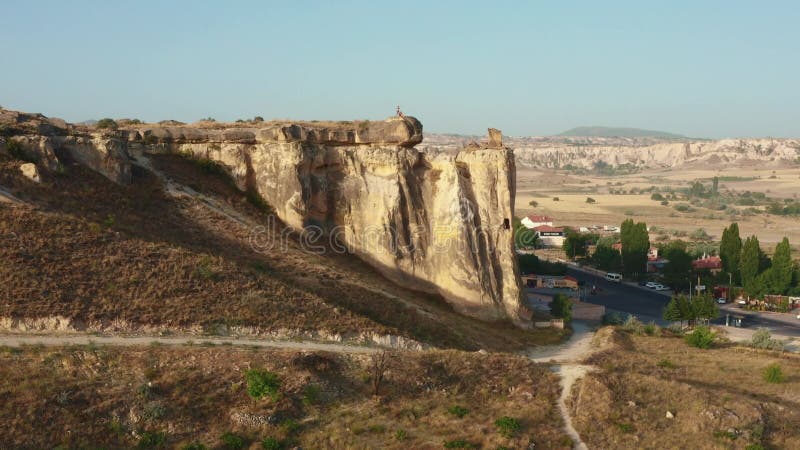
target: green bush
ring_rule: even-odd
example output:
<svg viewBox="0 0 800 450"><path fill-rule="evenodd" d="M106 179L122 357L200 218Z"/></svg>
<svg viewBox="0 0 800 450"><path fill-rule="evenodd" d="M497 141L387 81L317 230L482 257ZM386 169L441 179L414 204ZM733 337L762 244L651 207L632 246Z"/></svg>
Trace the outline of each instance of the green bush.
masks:
<svg viewBox="0 0 800 450"><path fill-rule="evenodd" d="M625 331L640 335L644 333L644 325L639 319L632 315L628 315L627 319L626 319L621 328Z"/></svg>
<svg viewBox="0 0 800 450"><path fill-rule="evenodd" d="M145 431L140 434L139 439L137 444L137 448L142 449L163 448L166 441L166 437L165 433L161 432L153 432Z"/></svg>
<svg viewBox="0 0 800 450"><path fill-rule="evenodd" d="M464 417L468 414L469 410L467 408L457 405L456 405L449 408L448 407L448 412L453 415L459 418L463 418Z"/></svg>
<svg viewBox="0 0 800 450"><path fill-rule="evenodd" d="M515 418L507 416L503 416L495 421L495 425L498 429L498 432L503 436L509 438L513 437L516 433L520 430L521 426L520 422Z"/></svg>
<svg viewBox="0 0 800 450"><path fill-rule="evenodd" d="M763 371L763 377L766 382L771 383L782 383L785 379L785 378L780 365L777 363L773 363L766 367Z"/></svg>
<svg viewBox="0 0 800 450"><path fill-rule="evenodd" d="M262 440L262 448L265 450L280 450L284 448L283 443L280 441L272 437L268 437Z"/></svg>
<svg viewBox="0 0 800 450"><path fill-rule="evenodd" d="M479 447L475 444L462 439L447 441L444 443L444 447L449 449L454 448L477 448Z"/></svg>
<svg viewBox="0 0 800 450"><path fill-rule="evenodd" d="M603 325L622 325L625 321L621 313L616 312L608 312L603 315L602 320Z"/></svg>
<svg viewBox="0 0 800 450"><path fill-rule="evenodd" d="M194 442L193 443L187 444L182 447L181 446L181 450L205 450L208 448L204 445L200 443Z"/></svg>
<svg viewBox="0 0 800 450"><path fill-rule="evenodd" d="M596 203L596 200L590 197L587 197L585 202L589 204L593 204Z"/></svg>
<svg viewBox="0 0 800 450"><path fill-rule="evenodd" d="M755 348L771 350L783 351L785 346L782 341L772 338L769 329L765 328L758 328L754 333L752 337L751 346Z"/></svg>
<svg viewBox="0 0 800 450"><path fill-rule="evenodd" d="M661 368L672 369L676 368L676 365L673 363L668 359L665 358L660 360L657 364L657 366Z"/></svg>
<svg viewBox="0 0 800 450"><path fill-rule="evenodd" d="M551 302L550 307L551 314L558 318L562 318L565 323L570 321L572 316L572 302L570 298L563 294L556 294Z"/></svg>
<svg viewBox="0 0 800 450"><path fill-rule="evenodd" d="M6 149L9 154L12 158L26 162L33 163L38 163L37 158L28 151L21 142L7 138L6 143Z"/></svg>
<svg viewBox="0 0 800 450"><path fill-rule="evenodd" d="M118 124L113 119L109 118L103 118L96 123L95 126L98 129L110 129L115 130L118 128Z"/></svg>
<svg viewBox="0 0 800 450"><path fill-rule="evenodd" d="M408 435L406 431L402 429L400 429L396 431L395 435L395 439L399 441L403 441L407 439Z"/></svg>
<svg viewBox="0 0 800 450"><path fill-rule="evenodd" d="M223 448L227 450L240 450L245 448L246 443L243 437L235 433L231 432L225 432L220 438L223 444Z"/></svg>
<svg viewBox="0 0 800 450"><path fill-rule="evenodd" d="M710 348L716 338L716 334L707 327L705 326L699 326L692 331L692 332L685 336L685 340L689 345L697 348L706 349Z"/></svg>
<svg viewBox="0 0 800 450"><path fill-rule="evenodd" d="M274 401L279 397L280 380L277 374L264 370L259 370L253 369L246 371L245 376L247 384L247 391L250 396L255 399L261 399L267 396Z"/></svg>
<svg viewBox="0 0 800 450"><path fill-rule="evenodd" d="M310 405L318 403L320 399L321 393L321 388L317 385L310 384L305 387L303 391L302 402L306 405Z"/></svg>

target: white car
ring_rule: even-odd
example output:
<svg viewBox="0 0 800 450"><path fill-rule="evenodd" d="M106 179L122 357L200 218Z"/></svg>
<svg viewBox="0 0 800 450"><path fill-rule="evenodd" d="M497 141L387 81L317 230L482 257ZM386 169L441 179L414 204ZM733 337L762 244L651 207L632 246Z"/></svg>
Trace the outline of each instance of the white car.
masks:
<svg viewBox="0 0 800 450"><path fill-rule="evenodd" d="M654 288L657 291L666 291L671 289L667 286L661 284L657 284Z"/></svg>
<svg viewBox="0 0 800 450"><path fill-rule="evenodd" d="M650 281L652 282L647 282L645 285L645 287L652 289L653 289L657 288L655 287L661 284L654 282Z"/></svg>
<svg viewBox="0 0 800 450"><path fill-rule="evenodd" d="M726 299L724 298L717 298L716 300L718 304L724 304L726 303Z"/></svg>

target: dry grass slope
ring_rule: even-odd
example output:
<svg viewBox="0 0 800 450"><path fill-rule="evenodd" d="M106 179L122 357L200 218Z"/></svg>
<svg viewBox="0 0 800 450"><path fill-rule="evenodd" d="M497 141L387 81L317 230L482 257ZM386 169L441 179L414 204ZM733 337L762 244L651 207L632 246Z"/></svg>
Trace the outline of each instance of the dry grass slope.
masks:
<svg viewBox="0 0 800 450"><path fill-rule="evenodd" d="M0 349L0 395L4 400L0 422L0 448L178 448L196 442L211 448L223 448L220 438L227 431L239 435L250 448L260 448L261 439L271 437L286 444L306 448L441 448L446 441L463 441L481 448L526 448L533 441L537 448L568 449L569 441L561 431L561 421L554 404L558 393L556 377L544 365L537 365L522 357L445 351L392 354L379 397L372 397L369 374L370 357L284 351L268 351L198 345L193 347L159 347L129 348L91 347ZM280 386L275 400L249 398L244 373L250 369L268 370L278 376ZM504 415L521 419L521 429L510 438L501 436L493 422ZM447 410L456 404L468 410L461 418Z"/></svg>

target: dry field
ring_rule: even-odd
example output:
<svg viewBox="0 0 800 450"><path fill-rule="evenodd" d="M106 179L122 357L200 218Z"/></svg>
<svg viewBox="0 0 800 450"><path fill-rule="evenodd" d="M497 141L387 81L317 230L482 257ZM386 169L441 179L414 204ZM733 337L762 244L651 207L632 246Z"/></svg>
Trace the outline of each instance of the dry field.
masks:
<svg viewBox="0 0 800 450"><path fill-rule="evenodd" d="M546 367L517 356L441 351L420 353L404 352L390 355L388 369L378 397L373 397L370 356L261 350L199 344L185 347L154 346L135 348L85 346L60 348L26 347L20 349L0 348L0 448L179 448L198 443L208 448L225 449L221 435L232 432L244 441L244 448L261 449L261 440L272 437L288 448L351 448L440 449L447 442L459 442L478 448L526 448L533 442L537 449L569 449L572 441L561 431L562 423L555 404L559 393L557 376ZM250 369L267 370L278 375L279 386L277 398L250 399L244 373ZM501 436L494 422L505 415L518 419L521 426L511 437ZM448 410L456 406L463 408L461 417Z"/></svg>
<svg viewBox="0 0 800 450"><path fill-rule="evenodd" d="M590 448L639 449L649 448L668 449L800 449L800 356L724 345L705 350L690 347L680 338L664 331L664 337L637 336L618 330L601 330L611 332L612 347L587 360L598 369L586 377L573 388L570 404L574 424ZM762 376L764 368L773 363L779 363L785 376L785 382L777 384L767 383Z"/></svg>
<svg viewBox="0 0 800 450"><path fill-rule="evenodd" d="M696 207L694 212L678 212L674 208L675 201L665 206L650 198L650 194L610 194L609 189L629 191L633 188L644 189L654 186L659 189L670 188L676 189L688 187L691 182L697 180L707 181L714 177L737 177L734 181L720 180L720 191L760 192L774 198L796 198L800 193L800 168L776 169L778 170L749 168L719 170L705 169L647 170L633 174L614 176L576 175L563 171L538 170L519 168L517 174L516 215L521 217L530 214L544 214L552 216L558 224L578 227L594 225L618 225L628 217L669 230L677 230L689 233L703 227L714 239L719 239L723 229L733 221L737 221L743 236L756 234L764 245L772 246L786 236L796 246L800 241L800 220L796 217L770 215L762 213L750 216L740 215L733 217L727 212ZM586 203L587 196L593 198L597 203ZM539 203L535 208L529 204L533 200ZM740 211L746 207L735 206Z"/></svg>

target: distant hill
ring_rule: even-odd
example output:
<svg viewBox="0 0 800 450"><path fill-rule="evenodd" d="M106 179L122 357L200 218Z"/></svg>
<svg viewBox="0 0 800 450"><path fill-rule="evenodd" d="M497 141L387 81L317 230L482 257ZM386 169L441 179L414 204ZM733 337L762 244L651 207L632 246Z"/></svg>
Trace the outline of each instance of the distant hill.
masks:
<svg viewBox="0 0 800 450"><path fill-rule="evenodd" d="M559 136L603 137L628 137L632 138L639 137L652 137L670 139L686 139L686 137L681 135L659 131L631 128L592 126L584 126L570 129L559 134Z"/></svg>

